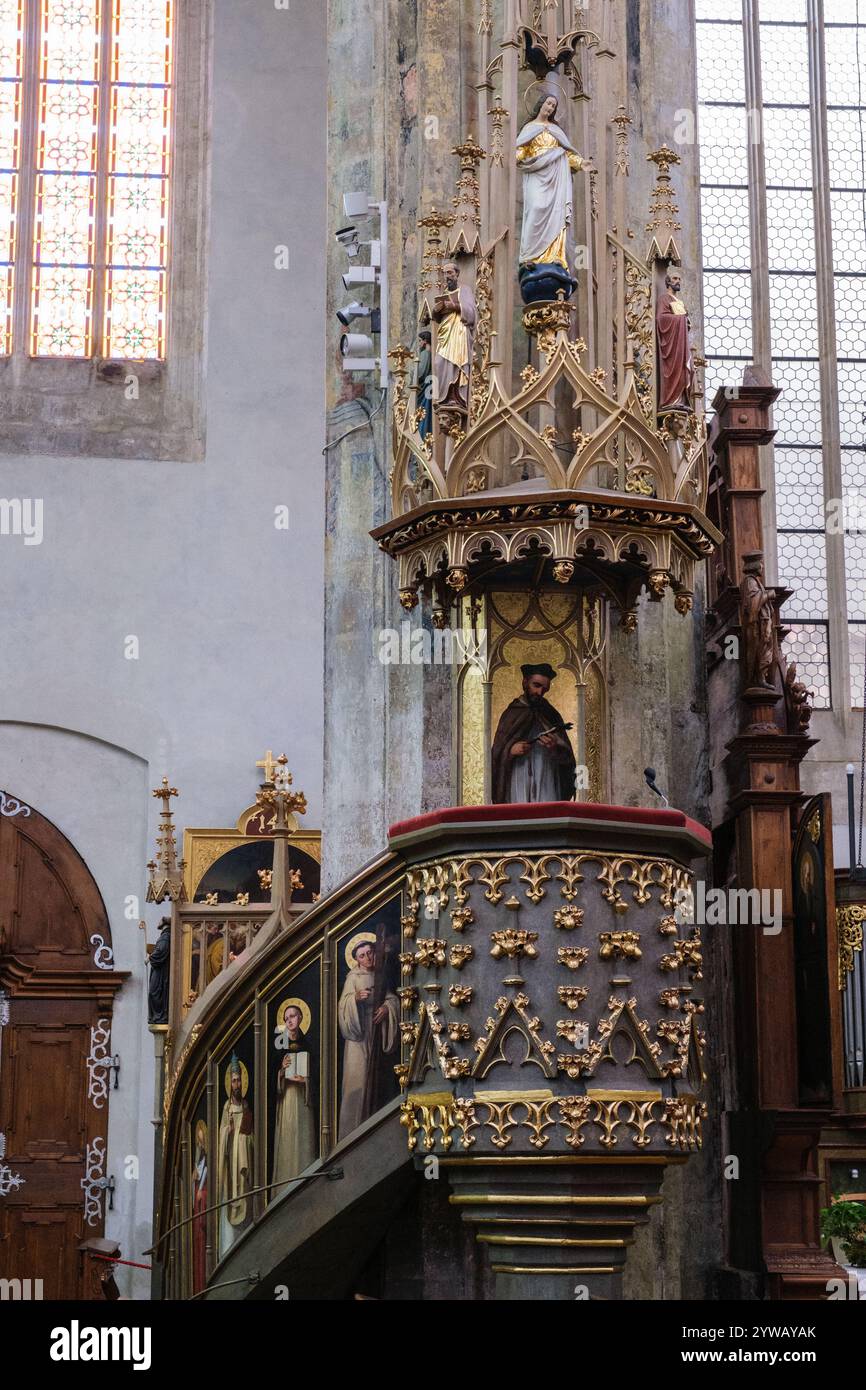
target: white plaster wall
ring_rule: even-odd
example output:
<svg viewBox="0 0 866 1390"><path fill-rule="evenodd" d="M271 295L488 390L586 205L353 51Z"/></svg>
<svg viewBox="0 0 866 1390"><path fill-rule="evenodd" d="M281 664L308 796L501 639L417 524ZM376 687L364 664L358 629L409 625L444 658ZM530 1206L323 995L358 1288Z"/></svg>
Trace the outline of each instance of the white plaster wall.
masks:
<svg viewBox="0 0 866 1390"><path fill-rule="evenodd" d="M293 0L288 11L267 0L215 0L210 171L211 190L206 303L206 456L203 463L161 463L74 457L4 458L0 464L1 496L44 499L43 544L25 546L21 537L0 536L0 578L4 603L0 746L0 785L54 821L81 853L101 890L112 923L118 966L135 975L117 999L116 1044L126 1063L119 1091L112 1095L109 1164L118 1181L113 1225L126 1258L136 1259L150 1243L151 1189L145 1176L131 1192L121 1179L124 1154L152 1155L152 1042L147 1030L140 932L121 917L126 894L144 895L159 806L149 793L165 773L180 790L177 825L229 825L254 798L258 777L253 763L268 748L288 754L296 785L309 798L308 827L321 825L322 701L326 63L325 8L318 0ZM290 531L274 529L274 507L290 506ZM124 659L124 638L139 637L139 660ZM290 270L275 269L275 247L289 247ZM121 1288L145 1298L147 1275ZM147 909L151 940L161 909Z"/></svg>

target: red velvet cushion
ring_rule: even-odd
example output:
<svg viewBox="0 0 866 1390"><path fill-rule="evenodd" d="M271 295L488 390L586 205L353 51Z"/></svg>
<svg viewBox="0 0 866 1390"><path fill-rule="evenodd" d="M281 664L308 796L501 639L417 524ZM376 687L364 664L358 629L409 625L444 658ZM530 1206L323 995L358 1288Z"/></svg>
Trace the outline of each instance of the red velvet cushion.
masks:
<svg viewBox="0 0 866 1390"><path fill-rule="evenodd" d="M576 820L619 821L627 824L654 825L687 829L707 846L711 846L712 840L708 830L679 810L660 808L640 808L592 803L561 802L481 805L445 808L396 823L390 827L389 836L392 840L422 829L438 825L516 820L572 819Z"/></svg>

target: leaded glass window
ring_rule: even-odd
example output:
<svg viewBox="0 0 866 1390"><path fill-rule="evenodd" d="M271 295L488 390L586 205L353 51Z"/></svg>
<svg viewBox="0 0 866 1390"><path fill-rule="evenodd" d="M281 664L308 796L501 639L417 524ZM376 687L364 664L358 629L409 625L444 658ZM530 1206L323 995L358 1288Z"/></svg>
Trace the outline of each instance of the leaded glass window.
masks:
<svg viewBox="0 0 866 1390"><path fill-rule="evenodd" d="M168 239L173 81L173 0L0 0L0 351L37 357L163 359L166 347Z"/></svg>
<svg viewBox="0 0 866 1390"><path fill-rule="evenodd" d="M852 703L862 704L862 662L866 633L866 464L864 457L864 413L866 398L866 193L863 169L866 156L866 0L698 0L697 15L706 349L710 398L719 385L736 385L746 362L758 361L783 393L774 411L773 482L779 582L795 590L783 613L791 629L786 648L823 709L850 694ZM842 497L846 502L844 535L827 534L828 505ZM827 168L816 189L813 169ZM753 265L753 245L760 248L759 265ZM750 47L755 60L750 67L744 56Z"/></svg>

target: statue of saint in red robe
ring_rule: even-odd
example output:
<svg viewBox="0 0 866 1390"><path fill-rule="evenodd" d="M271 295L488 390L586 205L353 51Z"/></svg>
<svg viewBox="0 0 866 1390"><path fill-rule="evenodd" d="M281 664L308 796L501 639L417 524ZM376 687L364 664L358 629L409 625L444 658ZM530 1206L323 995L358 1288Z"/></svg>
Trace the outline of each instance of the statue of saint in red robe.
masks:
<svg viewBox="0 0 866 1390"><path fill-rule="evenodd" d="M658 372L658 413L674 410L691 411L693 407L693 392L694 374L690 338L690 323L685 304L680 296L681 278L678 272L672 271L665 277L665 290L659 294L656 312L656 329Z"/></svg>

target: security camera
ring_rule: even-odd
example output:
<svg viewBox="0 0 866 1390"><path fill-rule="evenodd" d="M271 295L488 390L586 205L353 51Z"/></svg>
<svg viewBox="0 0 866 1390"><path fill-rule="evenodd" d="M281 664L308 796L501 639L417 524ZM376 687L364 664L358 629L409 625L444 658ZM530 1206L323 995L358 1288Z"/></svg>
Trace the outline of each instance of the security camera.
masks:
<svg viewBox="0 0 866 1390"><path fill-rule="evenodd" d="M341 336L340 346L341 354L345 359L356 354L363 355L367 354L372 355L374 348L372 338L364 334L349 333Z"/></svg>
<svg viewBox="0 0 866 1390"><path fill-rule="evenodd" d="M379 309L356 301L352 301L337 312L337 318L345 327L349 327L355 319L369 318L371 332L378 334L381 330L380 324L381 318L381 313Z"/></svg>
<svg viewBox="0 0 866 1390"><path fill-rule="evenodd" d="M361 217L368 216L370 211L369 205L370 201L369 194L365 192L353 192L344 194L343 199L344 212L347 217Z"/></svg>
<svg viewBox="0 0 866 1390"><path fill-rule="evenodd" d="M338 230L335 234L336 239L343 247L349 257L353 259L358 256L360 248L357 228L353 225L349 225Z"/></svg>
<svg viewBox="0 0 866 1390"><path fill-rule="evenodd" d="M350 269L341 276L344 289L349 290L356 286L364 284L374 284L376 280L376 268L369 266L359 266Z"/></svg>
<svg viewBox="0 0 866 1390"><path fill-rule="evenodd" d="M357 301L352 301L337 312L338 320L347 328L355 319L369 316L371 312L370 306L365 305Z"/></svg>

